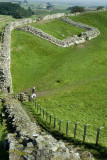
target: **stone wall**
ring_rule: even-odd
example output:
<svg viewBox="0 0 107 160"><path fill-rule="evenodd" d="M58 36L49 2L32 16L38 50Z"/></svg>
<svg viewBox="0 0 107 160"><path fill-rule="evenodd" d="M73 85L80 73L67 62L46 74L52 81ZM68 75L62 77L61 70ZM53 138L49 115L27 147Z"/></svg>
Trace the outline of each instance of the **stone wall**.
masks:
<svg viewBox="0 0 107 160"><path fill-rule="evenodd" d="M96 28L82 23L73 21L71 19L67 18L61 18L61 20L69 24L77 27L82 28L88 31L84 32L81 33L81 38L84 38L86 40L90 40L96 37L100 34L100 31Z"/></svg>
<svg viewBox="0 0 107 160"><path fill-rule="evenodd" d="M65 143L61 141L59 141L50 135L45 132L42 132L38 126L37 127L36 123L32 123L28 116L27 115L22 108L20 104L20 103L17 102L17 100L10 98L12 97L7 97L3 102L3 106L5 110L5 116L11 127L14 131L14 134L8 134L7 139L4 144L5 147L9 146L9 160L55 160L63 160L67 159L80 160L80 158L79 154L74 152L72 148L70 147L65 146Z"/></svg>
<svg viewBox="0 0 107 160"><path fill-rule="evenodd" d="M77 22L72 21L71 19L63 17L66 15L63 13L57 13L59 14L48 15L43 18L43 20L45 20L57 18L62 17L61 20L71 25L77 26L78 27L83 28L87 30L86 32L81 33L81 36L76 36L76 35L73 37L69 37L63 40L58 39L54 37L53 36L48 34L37 28L34 28L30 26L20 27L19 29L24 31L29 32L39 37L51 42L52 43L60 47L68 47L77 44L84 43L86 39L87 40L91 40L91 39L96 37L100 34L99 30L93 27ZM11 36L11 31L19 26L26 25L24 24L32 23L32 21L29 17L28 19L18 20L20 21L11 22L8 24L7 24L2 33L2 45L0 51L0 91L4 92L8 92L8 93L12 92L12 81L10 69L11 60L10 58L10 54ZM78 12L77 14L79 14Z"/></svg>
<svg viewBox="0 0 107 160"><path fill-rule="evenodd" d="M41 19L43 20L48 20L58 18L65 16L67 14L61 13L56 13L58 14L46 15L46 16Z"/></svg>
<svg viewBox="0 0 107 160"><path fill-rule="evenodd" d="M10 52L11 38L11 31L17 27L21 25L27 24L32 22L32 20L28 18L29 19L18 20L20 21L11 22L7 24L2 32L2 43L0 51L0 91L4 92L8 92L8 93L12 92L12 81L10 69L11 60L10 56Z"/></svg>
<svg viewBox="0 0 107 160"><path fill-rule="evenodd" d="M28 32L39 37L48 41L60 47L68 47L76 44L80 44L85 42L87 40L91 40L91 39L96 37L100 34L99 30L95 28L84 24L79 22L75 22L71 20L68 18L61 18L61 20L71 25L73 25L77 27L83 28L84 29L88 31L81 33L81 35L79 36L75 35L74 37L69 37L63 40L58 39L54 37L53 36L48 34L37 28L32 27L30 26L26 26L17 28L17 29Z"/></svg>

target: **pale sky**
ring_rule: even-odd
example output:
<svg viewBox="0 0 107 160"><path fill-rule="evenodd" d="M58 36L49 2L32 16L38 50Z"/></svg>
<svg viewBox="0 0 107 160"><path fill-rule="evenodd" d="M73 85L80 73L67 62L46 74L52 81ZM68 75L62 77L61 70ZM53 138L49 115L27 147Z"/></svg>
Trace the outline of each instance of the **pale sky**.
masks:
<svg viewBox="0 0 107 160"><path fill-rule="evenodd" d="M73 4L71 3L75 4L74 3L78 5L80 4L84 5L88 4L93 5L102 5L107 6L107 0L28 0L30 1L43 2L48 2L57 3L55 2L59 3L58 2L60 3L61 2Z"/></svg>

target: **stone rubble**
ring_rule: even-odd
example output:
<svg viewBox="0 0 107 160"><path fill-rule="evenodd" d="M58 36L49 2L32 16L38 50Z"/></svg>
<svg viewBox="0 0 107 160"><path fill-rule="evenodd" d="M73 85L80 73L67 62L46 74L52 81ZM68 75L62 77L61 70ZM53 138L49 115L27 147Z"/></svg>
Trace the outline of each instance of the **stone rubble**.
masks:
<svg viewBox="0 0 107 160"><path fill-rule="evenodd" d="M9 160L33 160L68 160L66 159L80 160L80 156L79 154L74 152L73 149L70 149L65 146L64 142L56 140L55 138L45 132L42 132L34 122L33 124L27 115L22 108L19 102L16 100L9 97L7 98L6 98L4 103L3 104L3 105L5 109L5 114L6 118L10 125L14 130L14 134L8 134L7 138L9 149Z"/></svg>

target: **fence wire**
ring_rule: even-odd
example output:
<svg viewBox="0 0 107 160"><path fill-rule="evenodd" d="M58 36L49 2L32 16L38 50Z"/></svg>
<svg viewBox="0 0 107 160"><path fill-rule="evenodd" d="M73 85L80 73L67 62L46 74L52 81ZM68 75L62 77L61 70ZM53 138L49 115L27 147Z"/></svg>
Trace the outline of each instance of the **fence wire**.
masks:
<svg viewBox="0 0 107 160"><path fill-rule="evenodd" d="M103 128L102 130L102 126L99 132L99 136L98 133L98 128L96 126L92 126L88 124L84 125L82 123L78 122L74 123L76 122L70 121L65 121L59 117L58 117L50 112L46 109L41 106L41 105L36 102L35 102L32 107L33 112L36 114L40 115L41 118L45 123L53 128L53 130L56 130L60 132L61 133L62 133L68 137L74 138L81 141L90 143L94 143L95 144L98 138L98 144L99 144L103 146L107 146L107 128Z"/></svg>

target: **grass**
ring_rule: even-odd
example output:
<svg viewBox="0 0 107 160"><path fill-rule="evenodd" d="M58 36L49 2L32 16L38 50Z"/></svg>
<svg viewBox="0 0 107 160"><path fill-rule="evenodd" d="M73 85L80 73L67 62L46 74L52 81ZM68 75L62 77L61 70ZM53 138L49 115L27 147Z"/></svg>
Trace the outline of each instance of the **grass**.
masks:
<svg viewBox="0 0 107 160"><path fill-rule="evenodd" d="M61 48L28 33L20 31L13 31L12 34L11 57L12 59L11 69L13 81L13 88L15 92L27 91L35 85L38 93L38 102L48 111L61 119L65 122L70 120L74 123L80 121L79 129L77 133L81 135L79 139L82 139L83 128L86 123L90 124L88 130L89 138L85 140L89 143L95 143L96 133L97 128L102 126L106 127L101 131L101 136L99 142L102 146L107 146L107 142L106 138L107 134L107 124L106 91L106 72L107 68L106 59L107 43L106 39L107 35L107 12L100 13L91 13L72 17L73 20L82 22L93 26L99 29L101 33L98 37L90 41L88 41L83 44L67 48ZM59 26L59 32L60 30L60 24ZM80 133L80 129L82 130Z"/></svg>
<svg viewBox="0 0 107 160"><path fill-rule="evenodd" d="M68 36L79 35L80 33L85 31L85 30L74 26L70 26L70 25L58 19L59 20L55 20L50 22L50 21L47 23L40 22L31 24L33 27L38 28L49 34L54 36L55 37L59 39L64 39L68 37ZM60 25L60 29L59 27Z"/></svg>

